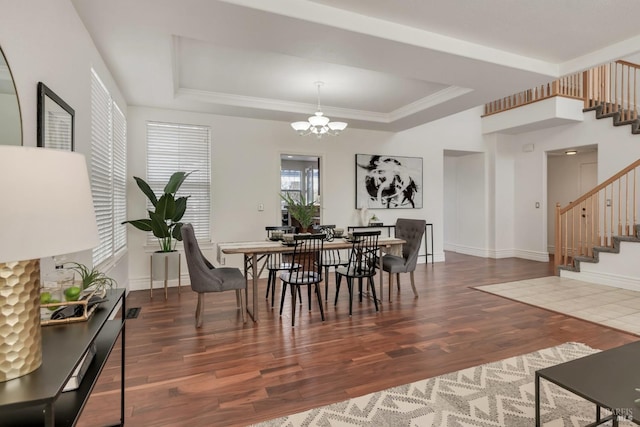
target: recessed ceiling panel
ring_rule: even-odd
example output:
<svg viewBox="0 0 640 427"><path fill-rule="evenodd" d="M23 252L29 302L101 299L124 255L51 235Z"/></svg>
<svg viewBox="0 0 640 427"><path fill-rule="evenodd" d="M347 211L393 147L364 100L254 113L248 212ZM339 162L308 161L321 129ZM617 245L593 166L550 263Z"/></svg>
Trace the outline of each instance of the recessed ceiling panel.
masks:
<svg viewBox="0 0 640 427"><path fill-rule="evenodd" d="M265 51L252 51L220 46L210 43L176 36L176 58L179 75L179 88L290 102L315 104L317 100L316 81L323 81L320 93L322 106L326 106L381 113L388 113L445 89L448 86L363 69Z"/></svg>

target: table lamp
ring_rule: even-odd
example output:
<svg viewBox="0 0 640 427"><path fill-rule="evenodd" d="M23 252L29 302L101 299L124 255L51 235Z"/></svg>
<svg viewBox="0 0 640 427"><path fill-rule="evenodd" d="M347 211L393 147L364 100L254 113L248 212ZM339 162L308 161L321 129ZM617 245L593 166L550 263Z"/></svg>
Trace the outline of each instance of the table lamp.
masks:
<svg viewBox="0 0 640 427"><path fill-rule="evenodd" d="M37 369L42 362L40 323L40 258L71 253L89 249L97 246L99 240L85 156L74 152L31 147L11 146L0 146L0 197L2 201L0 209L0 383L28 374Z"/></svg>

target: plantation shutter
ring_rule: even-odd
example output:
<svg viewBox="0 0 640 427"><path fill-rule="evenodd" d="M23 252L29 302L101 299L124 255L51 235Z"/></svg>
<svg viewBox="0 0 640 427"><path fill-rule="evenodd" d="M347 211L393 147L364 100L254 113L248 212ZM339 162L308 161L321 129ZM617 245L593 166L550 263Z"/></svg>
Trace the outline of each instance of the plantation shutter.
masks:
<svg viewBox="0 0 640 427"><path fill-rule="evenodd" d="M113 103L113 202L114 206L113 210L114 220L113 224L114 232L114 253L126 246L127 228L122 223L126 219L126 120L124 115L115 103Z"/></svg>
<svg viewBox="0 0 640 427"><path fill-rule="evenodd" d="M93 69L92 71L91 90L91 111L92 115L91 138L91 185L100 243L93 251L93 264L96 265L104 261L112 255L112 214L113 210L112 191L112 156L111 133L112 129L111 118L111 100L108 92Z"/></svg>
<svg viewBox="0 0 640 427"><path fill-rule="evenodd" d="M97 265L113 257L117 251L126 246L126 228L120 223L126 219L126 120L123 113L113 101L106 87L92 68L91 83L91 186L100 242L98 246L93 250L93 265Z"/></svg>
<svg viewBox="0 0 640 427"><path fill-rule="evenodd" d="M178 171L191 172L182 185L176 197L189 196L186 212L181 222L193 224L196 237L199 241L207 242L211 241L210 232L210 208L211 204L210 189L210 128L206 126L153 122L147 122L147 182L158 197L163 193L164 187L173 173ZM148 244L157 244L157 239L149 232Z"/></svg>

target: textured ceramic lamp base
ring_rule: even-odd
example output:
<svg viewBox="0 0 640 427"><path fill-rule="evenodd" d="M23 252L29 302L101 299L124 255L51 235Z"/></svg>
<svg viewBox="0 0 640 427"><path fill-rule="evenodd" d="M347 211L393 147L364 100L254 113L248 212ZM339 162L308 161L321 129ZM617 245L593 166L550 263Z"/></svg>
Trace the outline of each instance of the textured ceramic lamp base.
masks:
<svg viewBox="0 0 640 427"><path fill-rule="evenodd" d="M28 374L38 368L42 364L39 288L40 288L40 273L39 260L29 260L16 262L0 263L0 383Z"/></svg>

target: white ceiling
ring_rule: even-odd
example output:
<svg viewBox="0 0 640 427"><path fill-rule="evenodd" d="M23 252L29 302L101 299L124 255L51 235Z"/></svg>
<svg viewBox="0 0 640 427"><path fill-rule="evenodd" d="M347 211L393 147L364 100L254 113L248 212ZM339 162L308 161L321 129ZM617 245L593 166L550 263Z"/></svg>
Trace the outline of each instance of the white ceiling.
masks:
<svg viewBox="0 0 640 427"><path fill-rule="evenodd" d="M630 0L317 0L71 0L130 105L146 106L287 121L302 120L316 110L317 95L315 81L324 81L321 91L322 110L328 117L349 122L350 127L396 131L419 125L598 64L640 52L640 1Z"/></svg>

